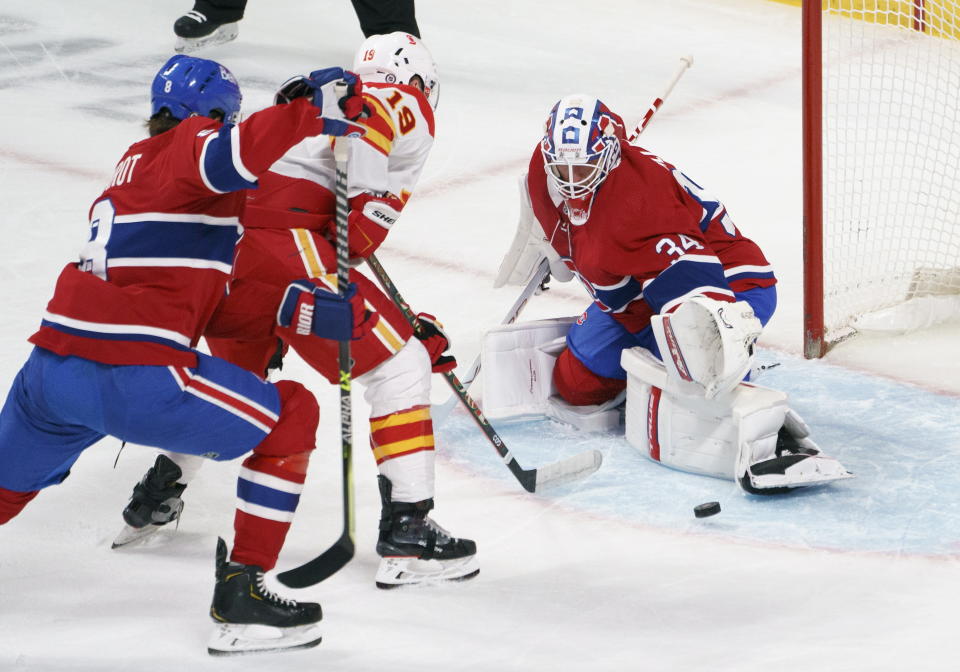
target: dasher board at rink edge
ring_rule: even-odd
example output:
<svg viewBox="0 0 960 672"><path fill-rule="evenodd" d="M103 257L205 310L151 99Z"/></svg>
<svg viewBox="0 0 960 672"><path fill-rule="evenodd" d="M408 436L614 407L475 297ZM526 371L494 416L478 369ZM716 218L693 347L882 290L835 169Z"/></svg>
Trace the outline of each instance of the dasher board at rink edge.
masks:
<svg viewBox="0 0 960 672"><path fill-rule="evenodd" d="M741 540L803 548L960 557L960 520L955 503L960 481L960 398L945 396L900 383L814 361L760 351L758 364L780 363L763 374L758 383L789 392L791 404L811 426L813 439L829 454L840 460L857 478L774 497L746 496L733 482L679 472L651 461L625 442L622 430L615 434L584 433L548 420L498 422L498 429L519 459L533 463L558 459L592 448L603 452L603 467L587 479L536 495L570 508L632 522L698 534L727 536ZM509 477L488 450L470 418L458 408L439 430L440 458L512 487ZM720 501L723 513L708 519L695 520L692 507L707 501Z"/></svg>

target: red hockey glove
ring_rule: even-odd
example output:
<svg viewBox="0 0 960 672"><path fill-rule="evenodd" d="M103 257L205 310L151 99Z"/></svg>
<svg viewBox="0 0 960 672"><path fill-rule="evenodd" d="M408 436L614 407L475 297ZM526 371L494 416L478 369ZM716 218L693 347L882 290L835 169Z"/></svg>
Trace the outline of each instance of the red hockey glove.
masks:
<svg viewBox="0 0 960 672"><path fill-rule="evenodd" d="M277 314L277 324L282 329L289 329L301 336L312 335L331 340L356 340L371 332L379 320L379 314L366 308L363 296L354 283L349 284L344 297L317 285L308 279L294 281L287 288Z"/></svg>
<svg viewBox="0 0 960 672"><path fill-rule="evenodd" d="M432 315L425 313L418 313L417 317L420 325L420 329L415 334L425 347L431 360L431 368L434 373L444 373L454 370L457 365L456 359L451 355L444 354L450 347L449 339L443 329L443 325Z"/></svg>

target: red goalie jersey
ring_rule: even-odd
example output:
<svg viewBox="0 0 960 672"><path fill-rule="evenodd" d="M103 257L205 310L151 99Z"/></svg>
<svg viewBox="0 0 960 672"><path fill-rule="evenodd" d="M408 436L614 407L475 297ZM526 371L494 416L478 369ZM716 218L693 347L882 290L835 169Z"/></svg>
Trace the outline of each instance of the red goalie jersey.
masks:
<svg viewBox="0 0 960 672"><path fill-rule="evenodd" d="M583 225L573 226L564 209L563 200L546 178L540 146L535 150L528 169L528 185L535 214L548 239L569 268L575 272L598 306L634 334L648 326L651 315L669 311L691 296L701 294L720 300L734 301L734 292L743 292L755 287L768 287L776 283L773 270L758 246L739 232L722 204L673 166L645 150L620 140L622 156L620 165L610 172L596 194L588 219Z"/></svg>

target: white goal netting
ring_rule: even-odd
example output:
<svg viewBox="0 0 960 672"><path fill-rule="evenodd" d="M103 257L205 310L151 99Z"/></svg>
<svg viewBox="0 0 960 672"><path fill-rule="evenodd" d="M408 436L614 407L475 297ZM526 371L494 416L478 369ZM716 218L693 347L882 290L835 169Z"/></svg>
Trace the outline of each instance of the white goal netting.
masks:
<svg viewBox="0 0 960 672"><path fill-rule="evenodd" d="M903 330L927 326L939 318L960 315L960 43L960 0L908 0L898 1L828 0L823 11L823 179L824 187L823 260L825 340L835 342L856 330L880 328Z"/></svg>

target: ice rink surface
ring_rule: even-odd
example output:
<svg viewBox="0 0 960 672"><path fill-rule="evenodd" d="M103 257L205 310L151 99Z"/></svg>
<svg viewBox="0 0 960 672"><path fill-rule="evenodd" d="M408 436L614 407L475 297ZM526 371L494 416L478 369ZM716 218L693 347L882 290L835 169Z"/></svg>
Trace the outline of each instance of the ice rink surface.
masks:
<svg viewBox="0 0 960 672"><path fill-rule="evenodd" d="M777 270L781 305L761 340L763 362L780 362L759 382L788 391L822 447L858 475L854 480L773 500L743 496L732 483L674 472L647 461L618 436L578 434L542 420L496 427L524 466L533 466L592 447L604 452L605 464L591 479L536 496L523 493L463 411L456 411L438 432L437 520L456 534L477 539L482 572L472 583L384 592L373 586L378 501L362 397L355 398L358 552L354 562L326 583L290 594L324 604L324 642L317 650L218 661L205 654L216 535L230 536L237 464L210 465L190 486L180 530L123 553L109 550L131 487L152 460L150 449L128 445L114 468L120 441L106 439L82 456L65 485L46 491L0 533L0 671L333 670L341 672L428 668L432 670L921 671L956 670L960 542L960 329L954 324L913 335L852 339L818 363L800 359L801 302L800 12L791 6L758 0L603 0L589 6L569 0L450 2L418 0L420 30L439 63L442 82L436 144L411 203L378 256L411 306L442 317L463 365L476 355L482 332L498 322L515 297L517 288L491 289L492 277L513 234L517 210L517 184L552 104L566 92L594 93L633 124L663 86L684 53L697 59L644 137L644 144L720 196L740 228L760 243ZM127 145L143 136L150 78L172 51L172 21L188 6L183 2L127 3L5 0L0 8L0 189L2 200L0 383L5 389L21 364L60 267L75 257L87 233L86 213ZM290 75L349 62L362 37L348 2L251 1L237 41L203 53L228 65L241 81L247 113L269 104L275 87ZM307 489L279 565L297 566L328 546L340 532L337 392L293 357L283 373L309 384L324 412ZM588 302L579 286L556 285L529 305L524 319L577 314ZM693 505L720 500L722 514L697 521ZM447 397L442 379L435 378L435 402Z"/></svg>

